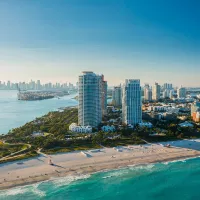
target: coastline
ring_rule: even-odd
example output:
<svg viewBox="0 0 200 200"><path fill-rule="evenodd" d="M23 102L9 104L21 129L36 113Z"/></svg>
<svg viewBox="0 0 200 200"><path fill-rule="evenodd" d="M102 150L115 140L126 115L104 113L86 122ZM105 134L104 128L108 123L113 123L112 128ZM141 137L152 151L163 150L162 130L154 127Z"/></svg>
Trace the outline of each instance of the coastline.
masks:
<svg viewBox="0 0 200 200"><path fill-rule="evenodd" d="M0 116L1 120L0 125L0 135L7 134L11 129L20 127L29 122L35 120L35 118L44 116L45 115L52 111L57 111L59 107L64 107L77 106L77 101L72 98L77 94L73 94L65 96L59 99L56 98L48 99L40 101L18 101L17 98L17 91L13 90L0 90L1 99L0 100L1 105L0 110Z"/></svg>
<svg viewBox="0 0 200 200"><path fill-rule="evenodd" d="M140 146L135 145L131 145L127 147L111 148L104 148L99 151L86 151L89 156L90 157L86 156L80 152L64 153L55 155L51 155L51 158L55 164L54 166L48 165L48 158L44 157L39 157L35 158L25 161L21 161L22 164L18 165L19 162L9 163L0 165L0 190L3 190L15 187L33 184L39 182L51 180L53 178L59 178L67 176L74 176L85 175L108 170L113 170L123 168L130 166L146 165L156 163L173 161L183 159L194 158L200 156L200 149L197 149L200 143L200 140L185 140L183 141L175 141L169 142L174 145L170 148L165 147L159 144L146 145Z"/></svg>

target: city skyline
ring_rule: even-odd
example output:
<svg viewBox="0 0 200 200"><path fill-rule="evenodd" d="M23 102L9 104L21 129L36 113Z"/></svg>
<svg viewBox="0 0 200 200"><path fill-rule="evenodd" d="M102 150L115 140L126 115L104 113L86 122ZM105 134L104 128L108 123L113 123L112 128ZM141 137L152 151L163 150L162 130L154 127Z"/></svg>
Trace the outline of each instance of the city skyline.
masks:
<svg viewBox="0 0 200 200"><path fill-rule="evenodd" d="M200 2L193 0L192 1L170 0L165 3L155 0L153 0L150 4L148 0L136 1L92 1L87 0L83 1L78 0L56 3L52 0L43 0L39 2L4 0L0 2L0 53L1 57L0 62L0 79L14 81L36 79L46 82L50 80L54 82L58 80L63 81L67 80L71 82L75 83L79 72L85 70L94 71L99 74L104 74L111 85L116 85L130 78L140 79L142 84L157 82L161 84L165 82L172 82L178 86L184 83L184 86L199 86L198 82L200 70L199 66L200 60L199 56L200 48L200 34L199 21L200 15L198 10Z"/></svg>
<svg viewBox="0 0 200 200"><path fill-rule="evenodd" d="M61 83L59 82L54 83L50 82L44 83L39 80L33 81L35 80L33 80L26 82L13 82L9 81L3 82L0 80L0 90L33 90L50 89L73 89L77 88L77 83L75 84L68 82Z"/></svg>
<svg viewBox="0 0 200 200"><path fill-rule="evenodd" d="M40 85L43 86L50 84L53 86L59 85L60 86L65 86L69 85L73 86L77 86L78 82L78 77L77 80L74 82L66 81L53 81L55 82L47 81L42 81L38 79L35 80L31 79L27 81L18 81L4 80L0 80L0 86L4 86L20 84L32 84L30 83L37 84L39 82ZM158 84L164 89L172 89L172 87L173 85L173 88L182 88L180 87L189 88L193 88L183 85L185 84L175 85L172 83L167 83L162 81L162 83L159 82ZM109 79L107 82L108 87L111 88L119 87L119 86L123 85L124 82L123 81L118 83L119 84L111 85L109 83ZM153 87L153 85L157 82L153 82L153 84L149 84L149 83L144 82L140 85L143 87L146 87L144 86L149 85L149 87ZM171 87L171 88L165 88L167 84L168 85ZM198 85L197 87L193 87L195 88L199 88ZM139 78L140 82L142 81ZM99 74L102 75L103 77L103 74ZM82 72L84 72L83 70Z"/></svg>

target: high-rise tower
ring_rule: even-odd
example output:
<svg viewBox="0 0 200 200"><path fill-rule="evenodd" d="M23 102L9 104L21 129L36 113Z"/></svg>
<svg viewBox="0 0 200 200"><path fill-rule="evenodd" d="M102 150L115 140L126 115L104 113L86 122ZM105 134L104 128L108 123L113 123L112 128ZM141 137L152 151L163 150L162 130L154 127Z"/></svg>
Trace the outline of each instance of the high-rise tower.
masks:
<svg viewBox="0 0 200 200"><path fill-rule="evenodd" d="M89 125L93 127L97 127L102 120L102 76L97 75L94 73L89 71L85 71L79 76L78 89L79 96L78 113L78 122L80 125L85 126Z"/></svg>
<svg viewBox="0 0 200 200"><path fill-rule="evenodd" d="M122 104L122 91L121 86L115 86L113 90L112 97L112 102L114 106L121 106Z"/></svg>
<svg viewBox="0 0 200 200"><path fill-rule="evenodd" d="M140 80L132 79L126 79L124 86L123 84L122 95L122 117L123 123L128 124L135 125L141 122L142 122L142 110L141 93Z"/></svg>
<svg viewBox="0 0 200 200"><path fill-rule="evenodd" d="M152 91L152 99L155 100L159 100L160 98L161 88L159 84L157 83L156 82L153 86Z"/></svg>

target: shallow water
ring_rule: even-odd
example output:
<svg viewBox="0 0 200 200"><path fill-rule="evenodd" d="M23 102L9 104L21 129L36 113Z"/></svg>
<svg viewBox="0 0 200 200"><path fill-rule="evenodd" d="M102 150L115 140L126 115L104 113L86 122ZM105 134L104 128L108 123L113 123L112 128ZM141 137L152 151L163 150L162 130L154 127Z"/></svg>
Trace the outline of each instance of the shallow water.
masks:
<svg viewBox="0 0 200 200"><path fill-rule="evenodd" d="M17 91L8 91L0 90L0 134L7 133L10 129L18 127L24 124L29 121L48 113L50 111L54 111L61 107L73 106L77 105L77 101L73 99L72 98L77 95L71 95L63 97L59 99L56 98L52 99L37 101L18 101L17 98Z"/></svg>
<svg viewBox="0 0 200 200"><path fill-rule="evenodd" d="M175 199L177 200L182 199L187 200L200 199L200 192L199 188L200 184L200 158L164 163L152 164L140 166L131 166L125 169L114 170L105 172L101 172L91 175L70 176L36 184L3 191L0 192L0 199L9 200L26 199L30 200L37 199L42 199L47 200L54 199L58 200L62 199L71 200L115 200L127 199L152 200L163 199L161 200Z"/></svg>

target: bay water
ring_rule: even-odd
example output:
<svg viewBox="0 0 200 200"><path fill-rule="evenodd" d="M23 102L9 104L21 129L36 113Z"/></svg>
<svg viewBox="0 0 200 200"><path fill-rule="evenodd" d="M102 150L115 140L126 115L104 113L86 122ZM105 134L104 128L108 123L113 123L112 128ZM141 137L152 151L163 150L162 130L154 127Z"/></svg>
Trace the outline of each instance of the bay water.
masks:
<svg viewBox="0 0 200 200"><path fill-rule="evenodd" d="M17 91L7 90L0 90L0 134L3 134L8 133L9 130L23 125L28 122L35 119L37 117L39 117L46 114L51 111L54 111L61 107L75 106L77 105L77 101L72 98L76 96L76 94L66 96L59 98L61 99L56 98L44 100L36 101L19 101L17 98Z"/></svg>

